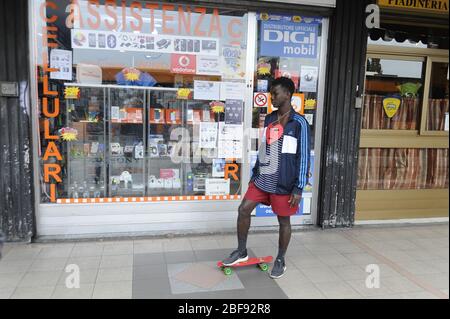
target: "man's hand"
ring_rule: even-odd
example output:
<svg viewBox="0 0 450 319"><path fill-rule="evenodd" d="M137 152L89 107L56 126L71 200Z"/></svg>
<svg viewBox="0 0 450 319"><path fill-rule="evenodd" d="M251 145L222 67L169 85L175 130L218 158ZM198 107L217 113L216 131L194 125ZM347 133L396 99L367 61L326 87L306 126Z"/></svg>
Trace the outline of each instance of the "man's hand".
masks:
<svg viewBox="0 0 450 319"><path fill-rule="evenodd" d="M296 207L299 205L301 199L301 195L299 194L291 194L291 196L289 200L289 203L291 208Z"/></svg>

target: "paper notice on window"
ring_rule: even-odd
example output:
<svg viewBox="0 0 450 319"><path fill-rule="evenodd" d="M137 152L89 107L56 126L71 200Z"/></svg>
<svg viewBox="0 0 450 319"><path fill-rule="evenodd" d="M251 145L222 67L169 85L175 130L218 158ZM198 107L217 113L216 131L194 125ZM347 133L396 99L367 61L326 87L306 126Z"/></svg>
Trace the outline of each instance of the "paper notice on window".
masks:
<svg viewBox="0 0 450 319"><path fill-rule="evenodd" d="M219 140L218 143L218 153L217 157L221 158L230 159L238 159L242 158L242 149L243 145L242 141L224 140Z"/></svg>
<svg viewBox="0 0 450 319"><path fill-rule="evenodd" d="M318 70L318 68L314 66L301 66L300 88L301 93L302 92L316 92L317 88Z"/></svg>
<svg viewBox="0 0 450 319"><path fill-rule="evenodd" d="M225 124L225 122L219 122L219 138L220 140L237 141L242 141L243 137L243 124Z"/></svg>
<svg viewBox="0 0 450 319"><path fill-rule="evenodd" d="M202 56L198 55L196 59L197 59L196 62L197 70L196 74L201 75L221 75L221 61L220 57L208 56Z"/></svg>
<svg viewBox="0 0 450 319"><path fill-rule="evenodd" d="M245 89L246 88L245 83L241 82L221 82L220 93L220 101L224 101L228 99L233 100L242 100L244 99L244 95Z"/></svg>
<svg viewBox="0 0 450 319"><path fill-rule="evenodd" d="M239 124L243 122L243 101L241 100L231 100L227 99L225 105L225 123L228 124Z"/></svg>
<svg viewBox="0 0 450 319"><path fill-rule="evenodd" d="M201 122L200 125L200 129L199 144L200 148L209 148L209 149L217 147L217 143L218 129L217 123L212 122Z"/></svg>
<svg viewBox="0 0 450 319"><path fill-rule="evenodd" d="M221 87L220 83L222 82L206 81L194 81L194 99L197 100L219 100L220 98L220 89Z"/></svg>
<svg viewBox="0 0 450 319"><path fill-rule="evenodd" d="M224 180L226 179L206 179L205 182L205 195L216 195L214 196L229 195L230 193L230 179Z"/></svg>
<svg viewBox="0 0 450 319"><path fill-rule="evenodd" d="M67 80L72 81L72 51L56 49L52 49L50 53L50 68L58 69L60 71L52 72L50 74L50 78L60 80Z"/></svg>
<svg viewBox="0 0 450 319"><path fill-rule="evenodd" d="M445 118L444 131L449 131L449 114L447 111L445 114Z"/></svg>

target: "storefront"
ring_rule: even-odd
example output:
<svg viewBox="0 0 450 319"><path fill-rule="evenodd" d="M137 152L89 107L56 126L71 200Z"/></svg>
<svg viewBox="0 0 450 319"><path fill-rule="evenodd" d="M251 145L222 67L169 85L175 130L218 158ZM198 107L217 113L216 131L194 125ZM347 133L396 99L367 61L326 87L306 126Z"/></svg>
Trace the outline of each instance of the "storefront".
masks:
<svg viewBox="0 0 450 319"><path fill-rule="evenodd" d="M297 87L292 103L309 121L312 133L310 183L304 191L298 213L292 220L293 225L311 225L317 223L317 210L323 106L324 102L328 27L334 1L322 1L315 8L312 1L299 1L295 5L261 1L251 7L234 3L226 7L209 2L205 5L119 1L31 1L29 9L31 18L30 35L32 83L31 87L36 201L36 230L38 236L92 236L97 234L217 232L234 229L238 206L250 180L251 167L256 157L265 115L273 111L269 92L271 80L280 76L289 76ZM256 209L252 223L256 227L270 227L278 224L269 208L261 206Z"/></svg>
<svg viewBox="0 0 450 319"><path fill-rule="evenodd" d="M448 1L380 1L381 13L381 27L370 31L366 63L365 93L362 117L356 205L356 221L427 218L448 218L449 206L449 165L448 141L449 119L449 100Z"/></svg>

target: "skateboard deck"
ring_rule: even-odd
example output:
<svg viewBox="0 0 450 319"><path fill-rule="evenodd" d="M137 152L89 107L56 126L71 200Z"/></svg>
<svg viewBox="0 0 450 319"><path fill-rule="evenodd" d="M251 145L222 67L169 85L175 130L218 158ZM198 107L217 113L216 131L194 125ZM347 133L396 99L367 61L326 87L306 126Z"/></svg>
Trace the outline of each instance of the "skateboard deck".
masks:
<svg viewBox="0 0 450 319"><path fill-rule="evenodd" d="M267 264L268 263L272 262L273 258L272 256L266 256L264 257L252 257L247 260L248 261L238 263L234 265L230 266L225 266L222 261L218 261L217 266L227 275L231 275L232 273L232 268L237 267L243 267L252 265L256 265L263 271L268 271L269 268Z"/></svg>

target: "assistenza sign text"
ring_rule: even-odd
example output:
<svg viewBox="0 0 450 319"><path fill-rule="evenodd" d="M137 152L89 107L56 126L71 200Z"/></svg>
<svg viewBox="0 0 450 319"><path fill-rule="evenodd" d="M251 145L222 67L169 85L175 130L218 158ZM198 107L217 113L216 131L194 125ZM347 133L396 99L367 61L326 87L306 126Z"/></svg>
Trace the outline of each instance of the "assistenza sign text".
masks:
<svg viewBox="0 0 450 319"><path fill-rule="evenodd" d="M301 23L282 21L261 21L261 31L260 36L261 40L260 45L260 56L267 56L292 57L303 58L316 58L317 56L318 31L319 25L315 23Z"/></svg>

